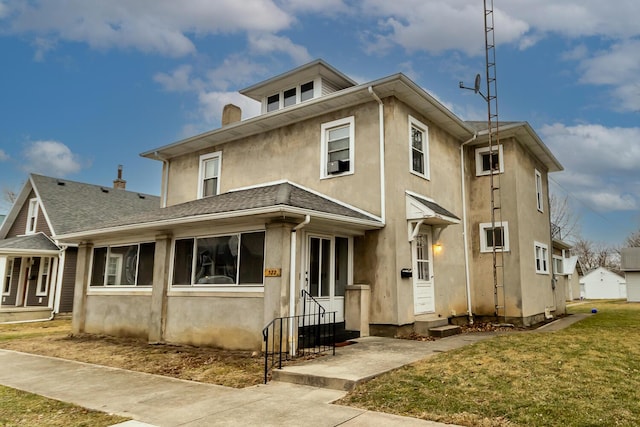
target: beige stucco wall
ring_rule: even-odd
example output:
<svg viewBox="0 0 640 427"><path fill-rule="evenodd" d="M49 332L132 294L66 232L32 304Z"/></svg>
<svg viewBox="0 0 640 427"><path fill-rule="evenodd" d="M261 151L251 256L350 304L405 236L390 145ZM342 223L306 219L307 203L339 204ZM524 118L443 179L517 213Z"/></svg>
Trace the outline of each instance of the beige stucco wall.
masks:
<svg viewBox="0 0 640 427"><path fill-rule="evenodd" d="M91 294L86 297L85 319L84 332L119 336L147 338L150 310L151 298L150 294L143 295L124 292L120 294L99 295Z"/></svg>
<svg viewBox="0 0 640 427"><path fill-rule="evenodd" d="M376 215L380 215L378 121L378 109L375 101L360 106L346 109L310 119L256 136L219 145L209 149L171 159L169 171L168 206L196 199L197 193L200 155L215 152L222 152L220 192L285 179L347 202ZM321 124L351 116L355 117L354 174L324 179L320 179L321 133Z"/></svg>
<svg viewBox="0 0 640 427"><path fill-rule="evenodd" d="M263 303L263 297L248 297L240 295L229 297L204 296L200 294L193 296L187 295L169 297L167 305L167 317L165 333L166 342L211 346L229 349L249 349L260 350L262 341L261 331L264 326L262 321Z"/></svg>

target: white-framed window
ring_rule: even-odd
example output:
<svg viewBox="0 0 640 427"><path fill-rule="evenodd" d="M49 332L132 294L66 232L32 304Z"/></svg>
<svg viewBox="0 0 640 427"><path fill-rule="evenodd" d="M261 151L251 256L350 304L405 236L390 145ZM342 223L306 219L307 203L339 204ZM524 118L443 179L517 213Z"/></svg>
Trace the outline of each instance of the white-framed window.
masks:
<svg viewBox="0 0 640 427"><path fill-rule="evenodd" d="M536 196L536 202L538 211L543 212L544 203L543 202L543 194L542 175L536 168L535 173Z"/></svg>
<svg viewBox="0 0 640 427"><path fill-rule="evenodd" d="M430 179L429 155L428 127L409 115L409 138L410 160L410 171L415 174L427 179Z"/></svg>
<svg viewBox="0 0 640 427"><path fill-rule="evenodd" d="M212 196L219 194L220 188L220 177L222 152L216 152L212 153L206 154L200 156L199 180L198 187L198 198L202 198Z"/></svg>
<svg viewBox="0 0 640 427"><path fill-rule="evenodd" d="M562 275L564 274L564 270L563 265L564 265L563 261L563 257L557 255L553 255L552 261L553 263L553 273L557 275Z"/></svg>
<svg viewBox="0 0 640 427"><path fill-rule="evenodd" d="M14 263L14 258L7 258L6 264L5 277L4 277L2 293L4 295L9 295L11 290L11 285L13 273Z"/></svg>
<svg viewBox="0 0 640 427"><path fill-rule="evenodd" d="M90 287L141 286L152 286L153 282L153 274L155 251L155 242L147 242L126 245L97 247L93 251Z"/></svg>
<svg viewBox="0 0 640 427"><path fill-rule="evenodd" d="M535 259L536 273L545 274L549 274L548 263L548 245L538 242L534 242Z"/></svg>
<svg viewBox="0 0 640 427"><path fill-rule="evenodd" d="M37 221L39 206L37 199L38 198L34 198L29 200L28 214L27 219L26 230L26 234L32 234L36 232Z"/></svg>
<svg viewBox="0 0 640 427"><path fill-rule="evenodd" d="M280 92L271 95L267 97L263 106L263 111L267 113L291 106L308 100L314 98L315 94L315 85L313 80L299 85L288 88Z"/></svg>
<svg viewBox="0 0 640 427"><path fill-rule="evenodd" d="M508 222L503 221L501 222L495 222L495 227L492 227L492 223L480 223L479 227L480 231L480 252L492 252L495 245L496 250L507 252L509 251L509 239Z"/></svg>
<svg viewBox="0 0 640 427"><path fill-rule="evenodd" d="M53 259L49 257L42 257L40 260L38 279L36 290L36 296L45 296L47 295L51 279L51 275L53 270Z"/></svg>
<svg viewBox="0 0 640 427"><path fill-rule="evenodd" d="M354 171L354 142L355 138L354 123L354 116L345 118L322 124L321 129L321 178L327 178L347 174L352 174Z"/></svg>
<svg viewBox="0 0 640 427"><path fill-rule="evenodd" d="M475 151L476 167L476 175L479 176L489 175L493 170L493 173L504 173L503 151L503 147L501 144L493 147L493 153L490 153L489 146L477 148Z"/></svg>
<svg viewBox="0 0 640 427"><path fill-rule="evenodd" d="M175 240L173 253L173 286L234 286L239 285L262 286L264 282L264 261L265 231L260 231L201 237L180 238Z"/></svg>

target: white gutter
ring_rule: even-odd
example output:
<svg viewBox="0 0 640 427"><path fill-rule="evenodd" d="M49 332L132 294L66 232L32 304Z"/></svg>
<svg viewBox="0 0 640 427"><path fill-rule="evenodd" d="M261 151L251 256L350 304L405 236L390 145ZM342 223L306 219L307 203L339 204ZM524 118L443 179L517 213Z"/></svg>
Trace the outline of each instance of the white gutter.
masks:
<svg viewBox="0 0 640 427"><path fill-rule="evenodd" d="M155 151L154 154L157 159L162 161L163 165L163 177L162 181L163 185L161 197L161 207L164 208L167 206L168 183L169 175L169 161L159 155L158 151Z"/></svg>
<svg viewBox="0 0 640 427"><path fill-rule="evenodd" d="M379 108L379 144L380 166L380 186L381 208L380 218L383 225L386 225L386 204L385 181L385 158L384 147L385 143L384 132L384 107L383 103L376 93L373 90L372 86L368 86L368 90L372 97L377 101Z"/></svg>
<svg viewBox="0 0 640 427"><path fill-rule="evenodd" d="M290 256L290 287L289 310L289 316L291 317L295 316L295 301L297 293L296 292L296 259L297 231L310 223L310 215L306 215L304 221L295 226L291 231ZM290 351L292 356L296 354L297 349L293 341L293 322L289 321L289 329L290 327L289 335L291 340Z"/></svg>
<svg viewBox="0 0 640 427"><path fill-rule="evenodd" d="M461 144L460 149L461 161L460 159L461 182L462 204L463 241L464 247L465 273L465 280L469 323L473 325L473 319L471 297L470 281L469 262L467 221L466 200L465 178L464 167L464 146L476 140L478 135L476 131L470 139Z"/></svg>

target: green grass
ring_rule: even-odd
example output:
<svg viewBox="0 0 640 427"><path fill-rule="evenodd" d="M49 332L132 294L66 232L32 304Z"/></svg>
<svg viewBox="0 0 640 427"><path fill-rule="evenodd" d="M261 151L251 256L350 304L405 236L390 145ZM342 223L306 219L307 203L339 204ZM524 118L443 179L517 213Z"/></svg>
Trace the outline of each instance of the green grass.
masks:
<svg viewBox="0 0 640 427"><path fill-rule="evenodd" d="M0 385L0 426L7 427L41 427L45 426L56 427L66 427L70 426L83 427L97 427L108 426L126 421L127 418L106 414L101 412L93 411L77 406L49 399L33 394L6 387Z"/></svg>
<svg viewBox="0 0 640 427"><path fill-rule="evenodd" d="M640 426L640 304L617 302L592 302L571 308L572 312L590 312L593 307L598 308L598 313L564 330L552 333L532 332L510 333L426 360L382 376L359 387L339 403L379 411L470 426Z"/></svg>

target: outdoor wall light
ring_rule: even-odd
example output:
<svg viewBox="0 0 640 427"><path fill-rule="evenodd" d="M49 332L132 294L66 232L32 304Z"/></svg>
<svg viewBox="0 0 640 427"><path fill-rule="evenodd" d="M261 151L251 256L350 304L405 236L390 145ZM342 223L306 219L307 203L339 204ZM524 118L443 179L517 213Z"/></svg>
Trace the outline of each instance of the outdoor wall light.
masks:
<svg viewBox="0 0 640 427"><path fill-rule="evenodd" d="M433 249L435 253L435 254L439 254L442 250L442 246L439 242L433 245Z"/></svg>

